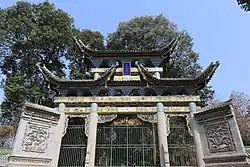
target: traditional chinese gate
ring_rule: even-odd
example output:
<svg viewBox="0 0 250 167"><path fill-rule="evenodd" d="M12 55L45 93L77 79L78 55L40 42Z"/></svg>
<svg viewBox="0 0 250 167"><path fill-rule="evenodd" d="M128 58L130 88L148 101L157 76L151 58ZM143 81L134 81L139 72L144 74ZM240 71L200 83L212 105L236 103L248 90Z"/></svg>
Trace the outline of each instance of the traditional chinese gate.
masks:
<svg viewBox="0 0 250 167"><path fill-rule="evenodd" d="M159 158L158 143L156 125L153 123L144 122L135 116L131 115L121 115L110 123L100 124L98 126L97 136L96 155L95 166L155 166L159 166Z"/></svg>
<svg viewBox="0 0 250 167"><path fill-rule="evenodd" d="M188 130L188 126L185 117L173 116L175 117L170 117L169 121L170 125L170 133L168 137L168 146L169 152L170 166L197 166L196 159L196 153L194 144L193 139Z"/></svg>
<svg viewBox="0 0 250 167"><path fill-rule="evenodd" d="M85 121L84 118L77 117L75 118L70 118L68 122L67 132L66 133L62 139L60 153L58 165L58 167L83 167L85 162L86 150L87 142L87 138L85 134L85 129L84 125Z"/></svg>

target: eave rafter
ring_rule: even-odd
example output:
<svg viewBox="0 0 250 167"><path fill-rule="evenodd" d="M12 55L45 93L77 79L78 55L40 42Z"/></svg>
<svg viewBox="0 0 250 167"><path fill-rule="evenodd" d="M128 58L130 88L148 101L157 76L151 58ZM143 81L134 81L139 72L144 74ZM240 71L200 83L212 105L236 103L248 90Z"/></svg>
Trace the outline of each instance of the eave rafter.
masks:
<svg viewBox="0 0 250 167"><path fill-rule="evenodd" d="M117 65L115 65L110 68L105 72L97 79L96 80L92 79L73 80L68 80L59 77L54 74L43 65L41 63L37 63L37 66L42 73L46 80L48 82L58 87L59 86L67 85L74 86L100 86L105 84L105 82L108 82L115 73L116 69L117 69Z"/></svg>

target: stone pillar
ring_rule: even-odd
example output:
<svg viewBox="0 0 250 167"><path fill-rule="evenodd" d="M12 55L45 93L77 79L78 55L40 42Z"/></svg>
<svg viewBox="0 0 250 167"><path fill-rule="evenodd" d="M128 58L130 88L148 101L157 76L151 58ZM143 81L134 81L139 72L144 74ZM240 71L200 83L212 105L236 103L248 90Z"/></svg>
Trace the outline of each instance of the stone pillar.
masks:
<svg viewBox="0 0 250 167"><path fill-rule="evenodd" d="M196 112L196 104L192 102L189 105L190 112L190 116L191 126L193 134L194 142L196 150L196 156L198 167L205 167L205 164L203 160L203 156L202 145L200 135L197 128L198 128L197 125L196 121L194 117L194 113Z"/></svg>
<svg viewBox="0 0 250 167"><path fill-rule="evenodd" d="M164 107L162 103L157 103L157 119L158 137L159 142L160 160L160 166L163 167L168 167L170 166L169 157L168 147L167 138L167 134L166 119L164 111Z"/></svg>
<svg viewBox="0 0 250 167"><path fill-rule="evenodd" d="M161 78L160 73L161 72L155 72L155 76L158 80L159 79Z"/></svg>
<svg viewBox="0 0 250 167"><path fill-rule="evenodd" d="M52 133L51 138L51 142L53 146L50 153L51 153L52 160L51 164L53 164L50 166L57 166L58 164L59 156L60 154L61 142L64 130L66 125L65 123L66 119L66 115L64 113L66 107L64 103L60 103L58 106L58 111L60 114L60 118L58 122L58 124L54 129L54 133Z"/></svg>
<svg viewBox="0 0 250 167"><path fill-rule="evenodd" d="M98 120L98 113L97 115L98 105L96 103L92 103L91 106L89 118L89 129L88 133L87 150L85 163L85 167L94 167L95 159L96 141L97 128Z"/></svg>

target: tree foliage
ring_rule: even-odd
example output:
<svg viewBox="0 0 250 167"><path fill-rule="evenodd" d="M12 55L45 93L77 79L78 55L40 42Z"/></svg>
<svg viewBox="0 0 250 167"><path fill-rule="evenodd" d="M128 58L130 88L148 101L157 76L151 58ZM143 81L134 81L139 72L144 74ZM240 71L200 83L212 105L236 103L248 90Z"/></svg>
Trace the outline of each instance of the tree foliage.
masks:
<svg viewBox="0 0 250 167"><path fill-rule="evenodd" d="M7 148L11 147L11 146L13 143L13 139L15 135L16 129L17 127L16 126L8 125L0 125L0 147L3 148Z"/></svg>
<svg viewBox="0 0 250 167"><path fill-rule="evenodd" d="M248 0L237 0L238 4L238 6L239 4L241 8L245 11L249 12L250 10L250 1Z"/></svg>
<svg viewBox="0 0 250 167"><path fill-rule="evenodd" d="M70 79L81 79L85 77L85 71L82 60L83 56L80 52L75 43L72 37L76 36L92 48L104 49L103 36L98 32L87 30L79 30L74 27L72 18L66 13L60 9L56 9L54 5L46 1L46 2L34 4L28 2L18 1L16 4L5 9L0 9L0 16L1 20L0 25L0 51L1 59L0 68L3 74L4 78L2 82L5 98L2 104L2 117L4 122L18 122L22 106L25 100L36 103L53 107L53 103L52 101L54 94L47 86L41 73L36 66L36 63L41 62L50 70L60 77L66 77L65 71L66 65L65 60L69 60L70 72Z"/></svg>
<svg viewBox="0 0 250 167"><path fill-rule="evenodd" d="M1 106L1 116L2 120L1 121L5 123L11 123L15 124L18 123L18 120L22 111L22 107L26 98L28 92L24 85L24 81L23 77L19 76L10 76L12 77L8 77L5 83L4 88L4 94L5 98Z"/></svg>
<svg viewBox="0 0 250 167"><path fill-rule="evenodd" d="M158 15L156 16L148 16L136 17L128 21L120 23L116 32L110 33L107 40L107 48L116 50L123 49L158 49L162 48L168 44L172 39L180 37L180 39L177 47L171 58L171 64L166 64L167 71L162 75L165 77L190 77L195 76L201 72L202 68L199 63L199 55L193 51L193 42L191 36L185 31L178 31L177 26L169 21L169 20L162 15ZM213 98L214 91L212 91L210 87L200 90L201 97L206 101L209 99Z"/></svg>
<svg viewBox="0 0 250 167"><path fill-rule="evenodd" d="M85 75L86 69L84 65L84 61L83 54L80 50L76 43L77 42L72 41L72 45L69 46L69 48L68 53L66 57L70 62L69 67L70 71L70 75L71 79L82 79L88 77ZM73 36L77 37L77 39L80 39L83 43L87 45L91 48L99 50L103 50L105 48L104 43L104 39L103 35L99 32L95 31L92 31L88 29L81 30L77 29L74 28L72 31Z"/></svg>
<svg viewBox="0 0 250 167"><path fill-rule="evenodd" d="M250 114L249 116L250 108L250 98L247 94L240 92L235 92L234 90L230 96L230 97L232 100L234 110L237 122L242 138L244 144L249 146L250 144Z"/></svg>
<svg viewBox="0 0 250 167"><path fill-rule="evenodd" d="M62 60L64 56L71 37L71 32L73 20L69 15L61 10L57 9L53 5L48 2L33 4L26 2L18 1L16 4L8 8L0 10L0 17L2 20L0 23L1 43L0 47L1 61L0 68L5 77L3 89L4 89L5 97L2 107L3 116L15 122L18 120L20 113L18 107L22 105L24 100L36 103L40 103L42 102L46 105L50 105L52 104L40 99L47 99L51 96L51 92L46 87L42 76L36 65L37 62L42 62L51 70L56 72L60 77L65 75L63 70L65 66Z"/></svg>

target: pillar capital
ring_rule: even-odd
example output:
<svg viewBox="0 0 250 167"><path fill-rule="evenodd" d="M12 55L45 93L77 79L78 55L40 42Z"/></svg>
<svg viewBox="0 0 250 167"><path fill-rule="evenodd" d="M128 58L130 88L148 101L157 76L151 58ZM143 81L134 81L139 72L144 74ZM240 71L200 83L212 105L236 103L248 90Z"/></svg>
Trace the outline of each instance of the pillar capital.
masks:
<svg viewBox="0 0 250 167"><path fill-rule="evenodd" d="M196 104L194 102L190 102L192 103L189 103L189 108L190 112L193 112L191 113L196 112Z"/></svg>
<svg viewBox="0 0 250 167"><path fill-rule="evenodd" d="M96 80L100 77L99 73L94 73L94 80Z"/></svg>
<svg viewBox="0 0 250 167"><path fill-rule="evenodd" d="M158 80L159 79L161 78L160 73L161 72L155 72L155 76Z"/></svg>
<svg viewBox="0 0 250 167"><path fill-rule="evenodd" d="M93 103L91 104L90 113L97 113L98 107L97 103Z"/></svg>
<svg viewBox="0 0 250 167"><path fill-rule="evenodd" d="M60 103L58 107L59 114L60 113L64 113L64 111L66 107L64 103Z"/></svg>
<svg viewBox="0 0 250 167"><path fill-rule="evenodd" d="M157 112L164 112L164 107L163 103L159 102L158 104L157 102Z"/></svg>

